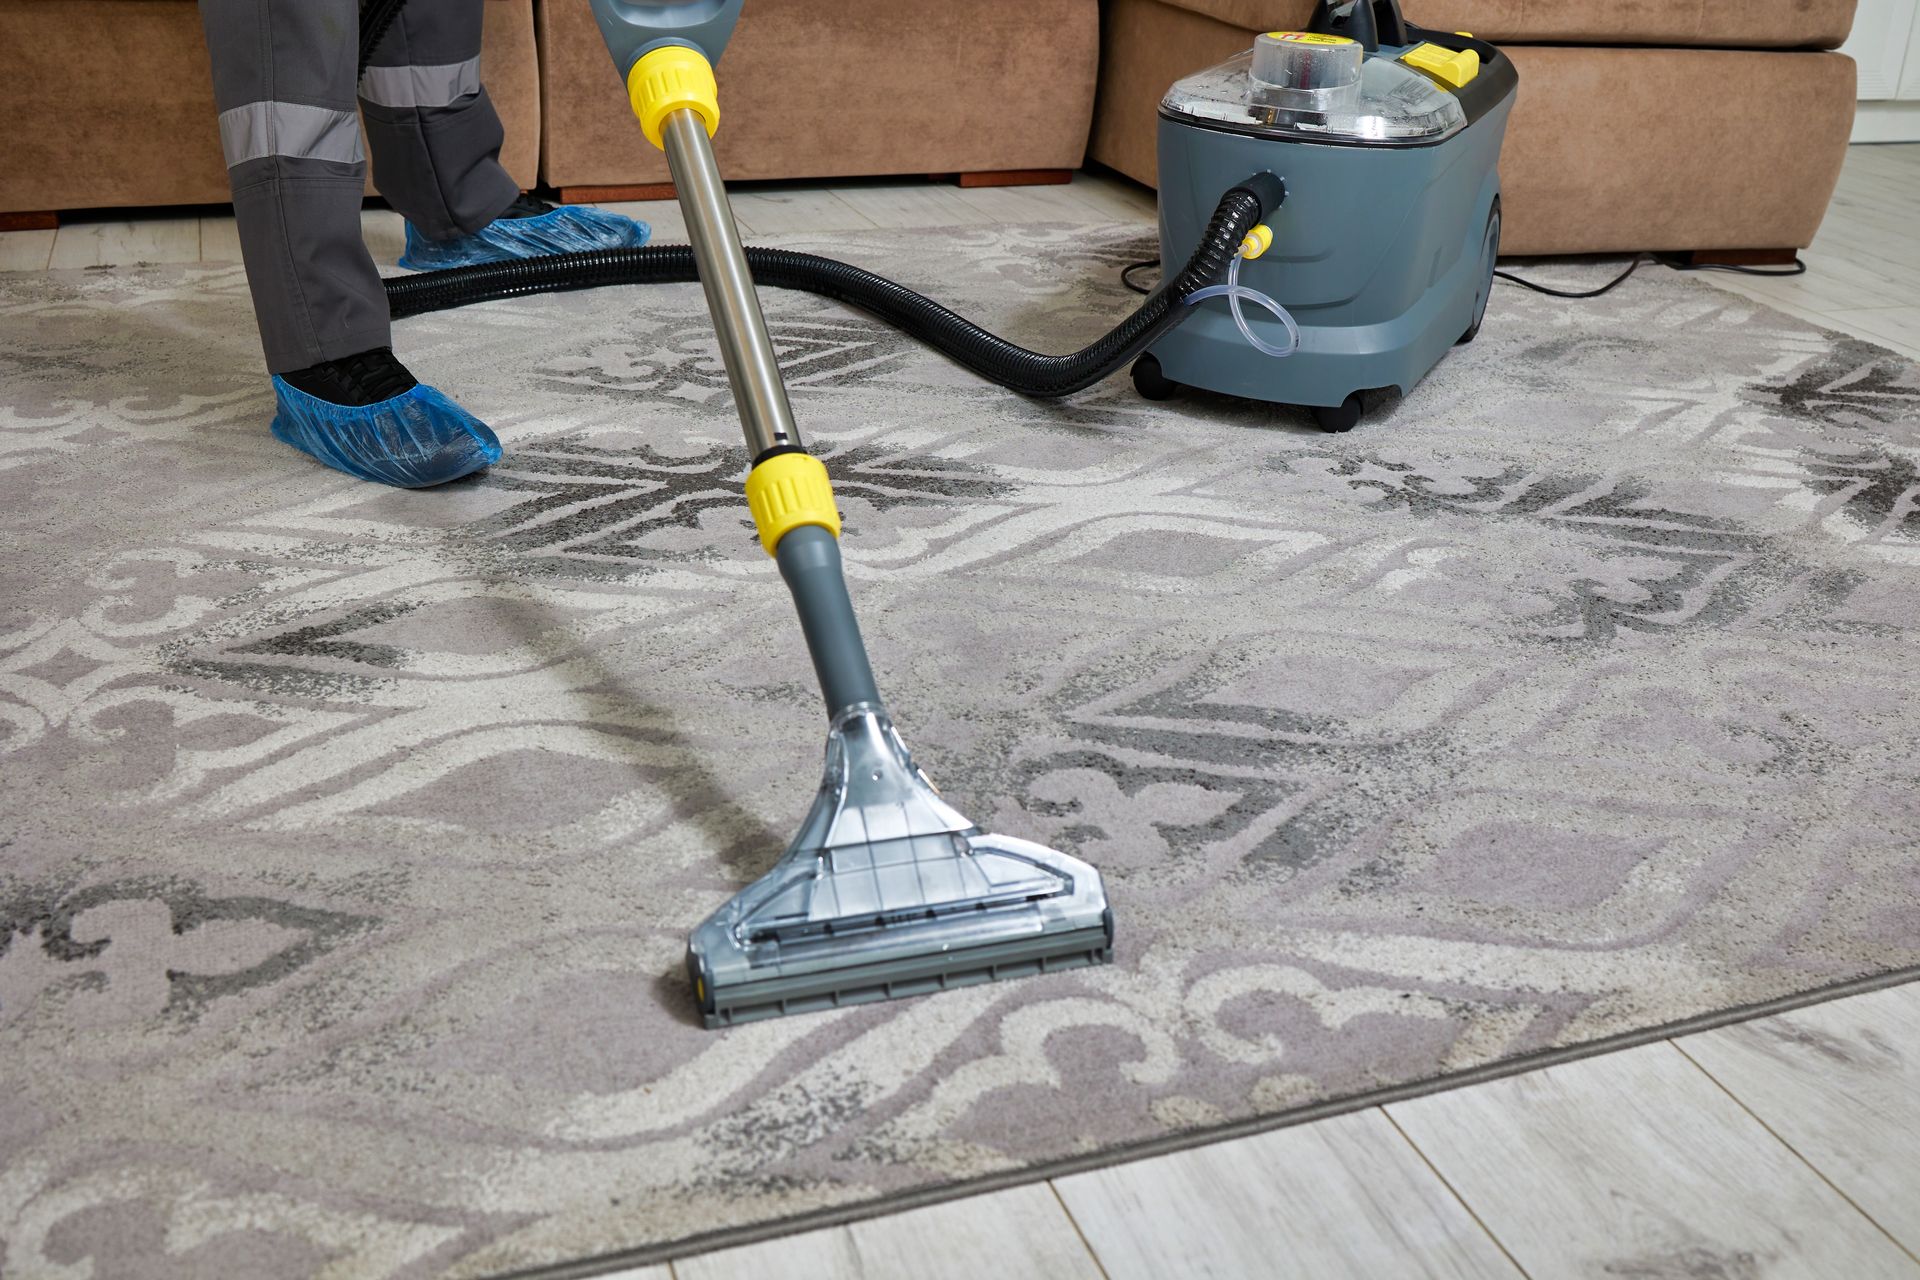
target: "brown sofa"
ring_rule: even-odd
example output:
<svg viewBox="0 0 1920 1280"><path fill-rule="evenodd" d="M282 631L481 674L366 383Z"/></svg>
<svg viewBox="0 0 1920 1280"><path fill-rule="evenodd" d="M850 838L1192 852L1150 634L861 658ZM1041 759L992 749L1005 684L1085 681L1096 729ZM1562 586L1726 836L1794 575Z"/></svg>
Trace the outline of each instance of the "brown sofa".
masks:
<svg viewBox="0 0 1920 1280"><path fill-rule="evenodd" d="M1811 242L1837 178L1853 110L1853 63L1832 51L1849 29L1855 0L1403 0L1415 22L1476 33L1508 47L1523 77L1503 156L1506 251L1518 254L1624 249L1788 251ZM732 179L1067 170L1092 157L1150 184L1155 181L1154 124L1158 100L1172 80L1246 48L1257 31L1304 24L1313 0L1103 0L982 0L961 6L918 6L887 0L752 0L719 71L727 120L716 146ZM0 0L0 221L11 211L223 202L227 196L197 11L191 0ZM507 124L506 164L519 180L589 196L666 181L664 159L641 139L584 0L488 0L484 76Z"/></svg>
<svg viewBox="0 0 1920 1280"><path fill-rule="evenodd" d="M986 0L960 5L908 4L898 0L750 0L716 71L724 119L714 143L723 171L734 180L947 173L975 174L1076 169L1082 164L1093 106L1099 30L1097 0ZM545 129L542 178L561 191L667 183L665 157L643 139L585 0L540 0L537 14Z"/></svg>
<svg viewBox="0 0 1920 1280"><path fill-rule="evenodd" d="M1784 251L1810 244L1838 179L1854 111L1854 65L1835 52L1851 26L1855 0L1465 0L1402 0L1408 19L1433 29L1469 31L1510 51L1521 79L1502 157L1503 251L1520 255L1638 250ZM1259 31L1295 28L1309 20L1313 0L1104 0L1099 98L1091 143L1091 157L1151 185L1156 182L1155 125L1158 101L1173 80L1248 48Z"/></svg>
<svg viewBox="0 0 1920 1280"><path fill-rule="evenodd" d="M0 212L216 203L229 200L201 22L194 0L0 0ZM538 182L540 108L532 0L488 0L485 20L483 78L506 128L503 162L524 187Z"/></svg>

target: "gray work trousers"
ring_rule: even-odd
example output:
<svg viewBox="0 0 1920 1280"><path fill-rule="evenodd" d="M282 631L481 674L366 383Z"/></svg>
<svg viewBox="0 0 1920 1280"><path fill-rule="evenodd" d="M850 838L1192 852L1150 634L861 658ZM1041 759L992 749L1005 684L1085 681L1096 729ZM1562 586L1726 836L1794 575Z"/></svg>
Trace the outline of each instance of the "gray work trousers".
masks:
<svg viewBox="0 0 1920 1280"><path fill-rule="evenodd" d="M380 194L424 235L437 240L474 232L501 214L520 192L497 159L504 131L479 78L483 0L409 0L357 80L358 0L199 0L241 246L268 369L278 374L391 343L389 311L377 270L362 238L360 216L366 165L355 108L357 96Z"/></svg>

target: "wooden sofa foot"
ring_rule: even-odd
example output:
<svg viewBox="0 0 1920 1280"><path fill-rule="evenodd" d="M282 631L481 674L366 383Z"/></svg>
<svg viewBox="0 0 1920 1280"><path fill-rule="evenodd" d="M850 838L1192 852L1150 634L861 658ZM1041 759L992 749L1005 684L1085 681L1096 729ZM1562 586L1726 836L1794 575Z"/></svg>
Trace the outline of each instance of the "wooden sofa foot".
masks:
<svg viewBox="0 0 1920 1280"><path fill-rule="evenodd" d="M20 211L16 212L0 212L0 231L45 230L57 229L59 225L59 214L55 211Z"/></svg>
<svg viewBox="0 0 1920 1280"><path fill-rule="evenodd" d="M950 177L961 188L1065 184L1071 181L1073 171L1065 169L1027 169L1021 170L979 171L962 172L951 175L930 175L941 178Z"/></svg>
<svg viewBox="0 0 1920 1280"><path fill-rule="evenodd" d="M583 186L562 186L558 190L561 201L568 204L588 204L672 200L677 199L673 183L655 183L653 184Z"/></svg>

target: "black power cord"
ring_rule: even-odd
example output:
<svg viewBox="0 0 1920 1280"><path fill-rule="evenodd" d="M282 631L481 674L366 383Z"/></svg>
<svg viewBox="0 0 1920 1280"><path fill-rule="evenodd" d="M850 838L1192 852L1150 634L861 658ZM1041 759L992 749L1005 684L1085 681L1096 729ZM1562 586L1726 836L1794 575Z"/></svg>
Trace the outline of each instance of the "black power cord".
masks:
<svg viewBox="0 0 1920 1280"><path fill-rule="evenodd" d="M1152 290L1135 282L1131 277L1136 270L1160 267L1162 261L1158 258L1131 263L1121 270L1120 279L1124 286L1135 293L1149 294Z"/></svg>
<svg viewBox="0 0 1920 1280"><path fill-rule="evenodd" d="M1698 264L1682 262L1674 258L1648 253L1636 255L1622 273L1595 289L1583 291L1567 291L1553 288L1496 268L1495 277L1545 295L1565 299L1588 299L1604 295L1623 283L1641 266L1650 261L1684 272L1719 270L1748 275L1789 277L1804 274L1808 265L1797 257L1791 266L1778 269L1727 264L1705 263Z"/></svg>
<svg viewBox="0 0 1920 1280"><path fill-rule="evenodd" d="M1495 277L1545 295L1565 299L1585 299L1599 297L1611 291L1633 275L1640 266L1650 261L1658 262L1674 270L1685 272L1717 270L1754 276L1788 277L1806 274L1807 264L1797 257L1790 267L1774 268L1712 263L1691 264L1653 254L1643 253L1636 256L1622 273L1595 289L1583 291L1560 290L1527 279L1508 271L1495 269ZM1134 272L1160 266L1158 258L1131 263L1123 269L1120 276L1123 285L1134 293L1149 294L1151 289L1138 283L1132 277Z"/></svg>
<svg viewBox="0 0 1920 1280"><path fill-rule="evenodd" d="M1753 276L1766 276L1789 277L1805 274L1808 269L1807 263L1796 256L1791 266L1775 268L1722 263L1683 263L1663 259L1664 264L1675 270L1684 272L1701 271L1722 271Z"/></svg>
<svg viewBox="0 0 1920 1280"><path fill-rule="evenodd" d="M1565 299L1587 299L1599 297L1613 290L1629 278L1649 259L1648 255L1640 254L1635 256L1624 271L1604 284L1591 290L1579 291L1561 290L1534 282L1507 271L1496 269L1493 273L1494 277L1544 295Z"/></svg>

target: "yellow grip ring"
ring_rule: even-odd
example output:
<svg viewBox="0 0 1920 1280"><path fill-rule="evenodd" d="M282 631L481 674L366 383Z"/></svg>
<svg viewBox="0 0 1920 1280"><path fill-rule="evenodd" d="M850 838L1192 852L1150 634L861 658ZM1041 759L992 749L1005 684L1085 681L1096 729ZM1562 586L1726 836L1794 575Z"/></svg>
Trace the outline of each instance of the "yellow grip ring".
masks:
<svg viewBox="0 0 1920 1280"><path fill-rule="evenodd" d="M760 462L751 471L746 482L746 495L764 550L773 556L783 536L795 528L810 525L821 526L839 538L842 526L826 468L818 459L800 451L775 455Z"/></svg>
<svg viewBox="0 0 1920 1280"><path fill-rule="evenodd" d="M647 140L663 150L662 129L667 117L675 110L691 109L701 114L710 137L716 132L720 117L713 66L700 51L684 45L664 45L650 50L634 63L626 79L631 105Z"/></svg>

